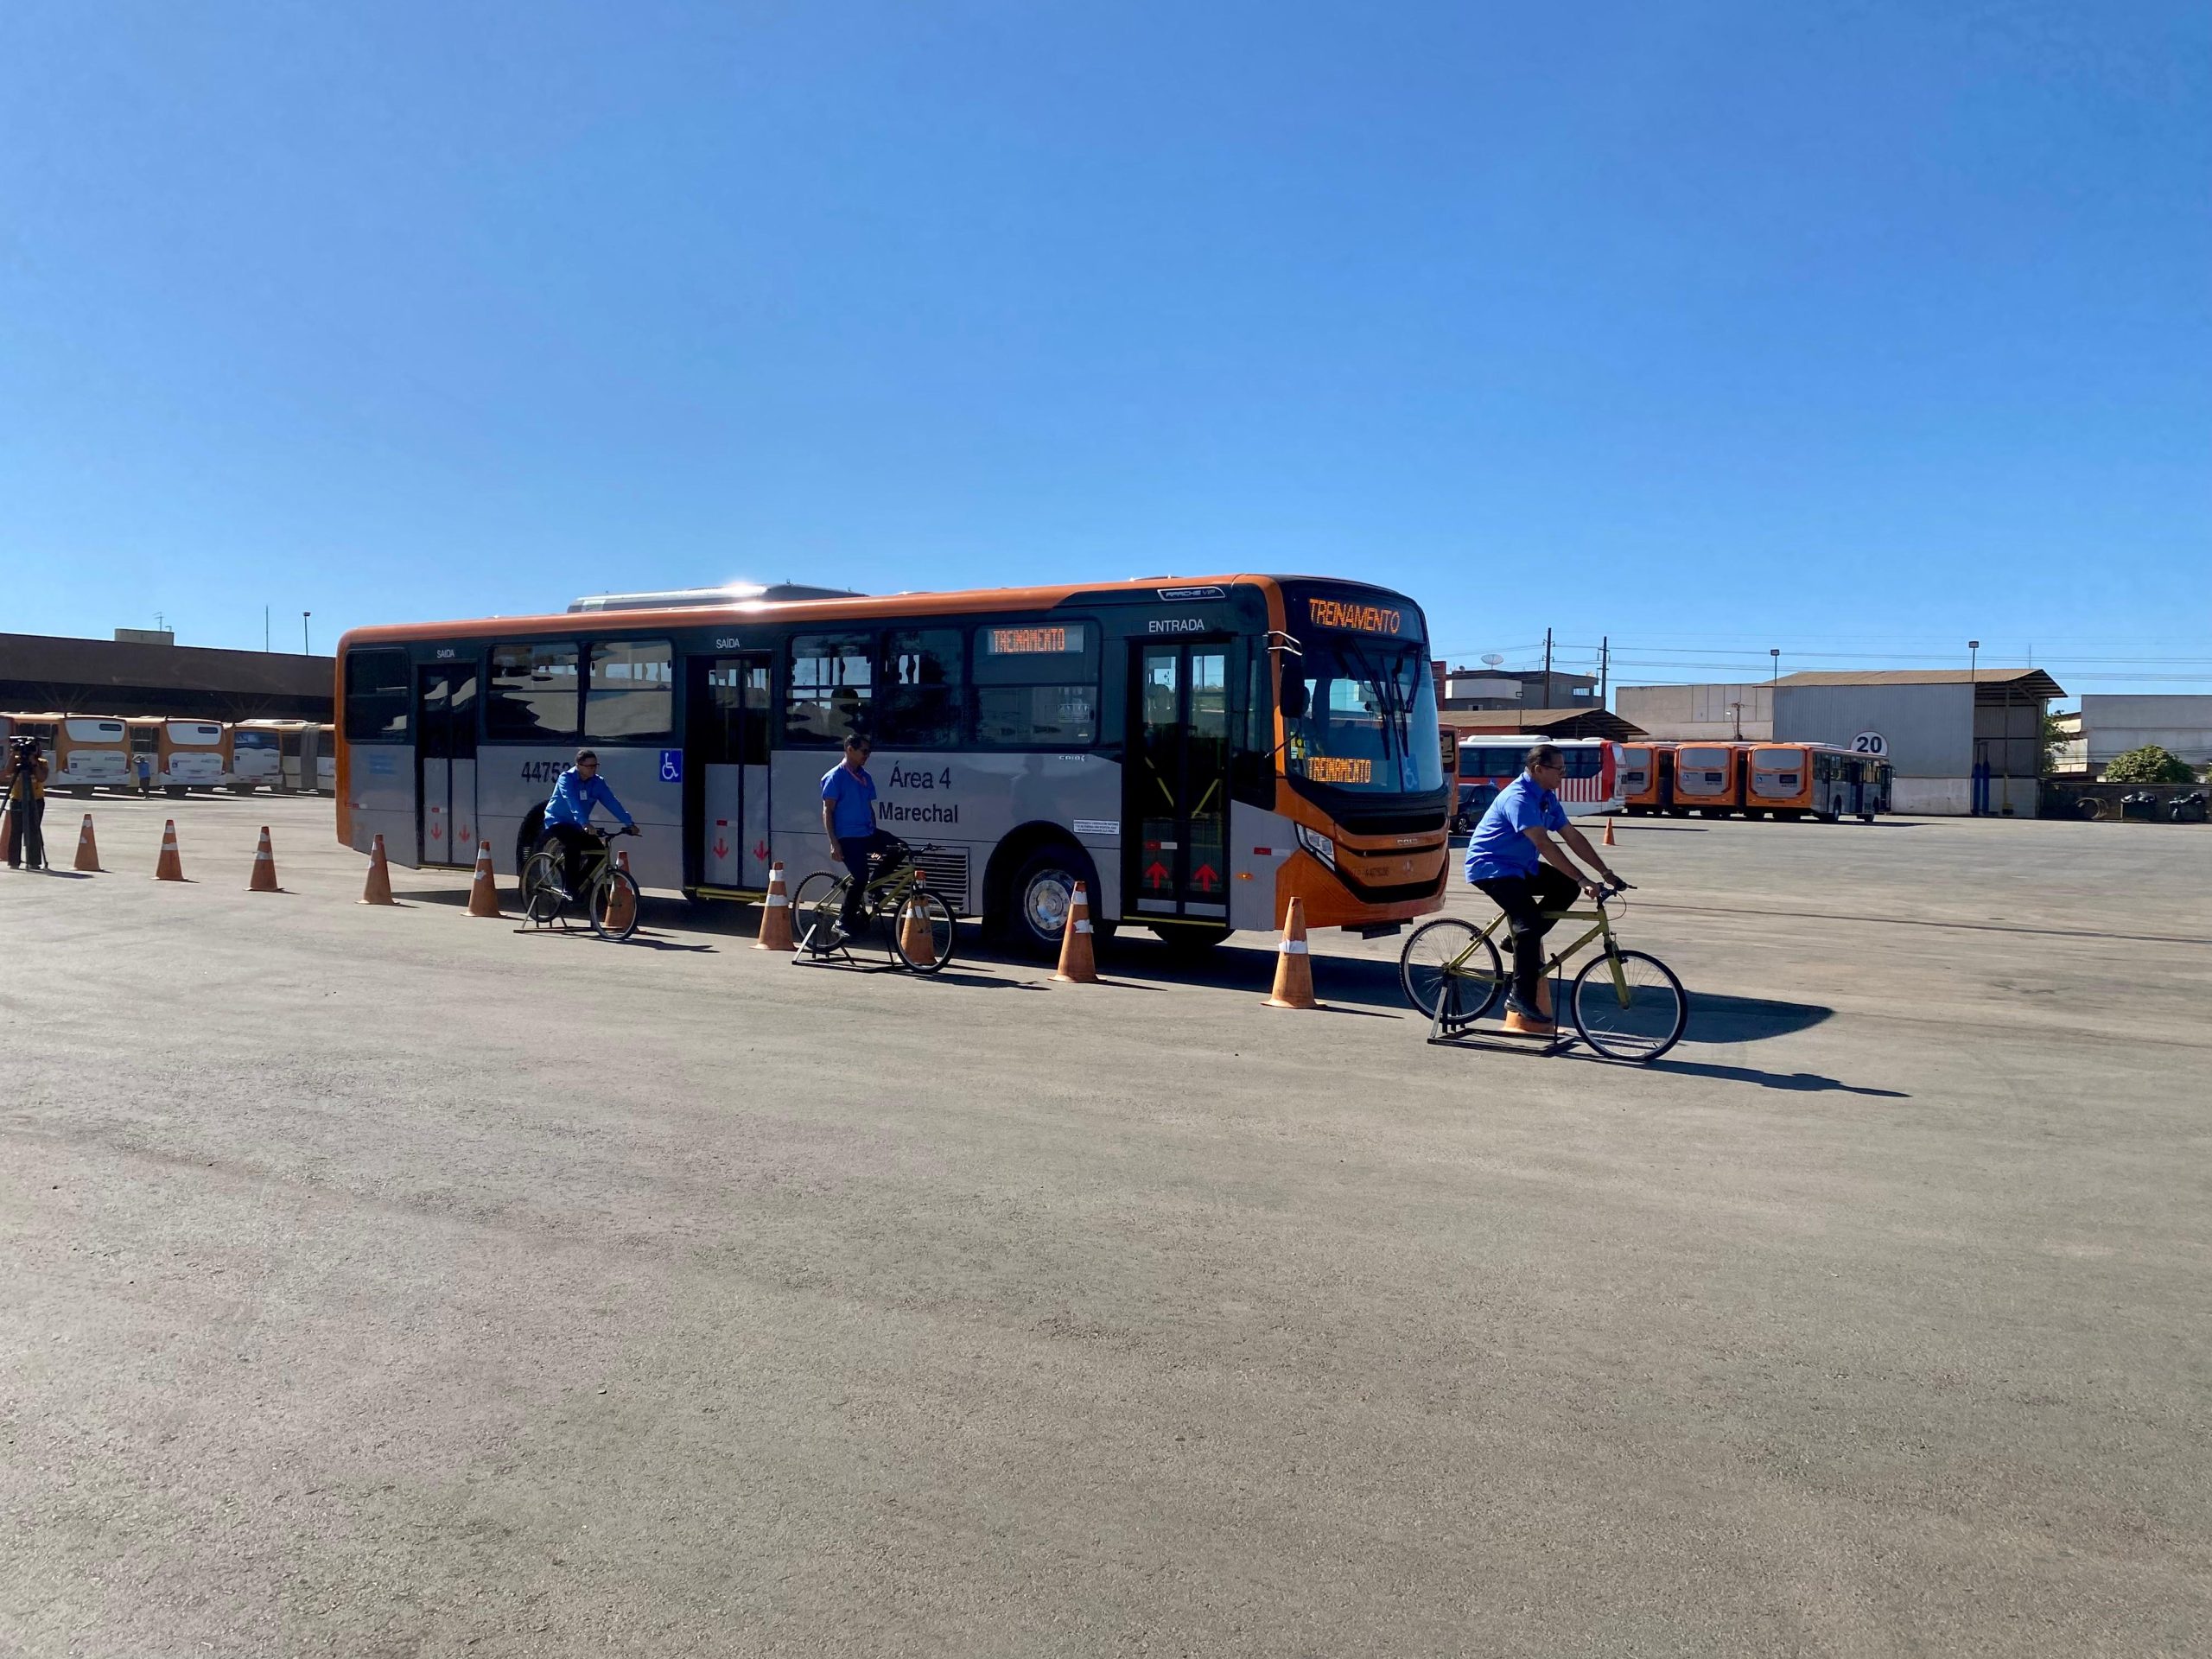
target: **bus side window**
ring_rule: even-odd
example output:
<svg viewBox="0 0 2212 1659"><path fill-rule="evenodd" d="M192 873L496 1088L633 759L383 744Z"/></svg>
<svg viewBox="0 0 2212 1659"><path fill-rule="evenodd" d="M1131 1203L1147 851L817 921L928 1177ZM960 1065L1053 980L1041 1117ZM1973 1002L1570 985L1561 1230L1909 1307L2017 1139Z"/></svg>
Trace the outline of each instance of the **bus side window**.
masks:
<svg viewBox="0 0 2212 1659"><path fill-rule="evenodd" d="M1096 630L1090 622L1078 620L982 626L976 628L972 696L976 743L978 747L1088 749L1098 741L1100 660Z"/></svg>
<svg viewBox="0 0 2212 1659"><path fill-rule="evenodd" d="M586 692L585 737L592 741L645 742L667 739L673 731L673 650L667 639L602 641L592 645L589 682Z"/></svg>
<svg viewBox="0 0 2212 1659"><path fill-rule="evenodd" d="M346 658L344 720L346 738L353 741L405 741L408 732L410 692L409 658L405 651L397 648L350 651ZM159 727L144 728L143 744L139 728L132 730L133 747L150 753L157 747Z"/></svg>
<svg viewBox="0 0 2212 1659"><path fill-rule="evenodd" d="M874 738L874 664L876 636L864 632L794 635L791 640L789 690L785 725L786 742L800 747L835 747L856 730Z"/></svg>
<svg viewBox="0 0 2212 1659"><path fill-rule="evenodd" d="M490 741L573 743L577 738L580 681L578 648L574 643L518 643L493 645L491 654L490 693L485 709L485 736Z"/></svg>
<svg viewBox="0 0 2212 1659"><path fill-rule="evenodd" d="M958 628L893 630L886 633L875 741L888 748L941 748L958 745L963 702L964 635Z"/></svg>

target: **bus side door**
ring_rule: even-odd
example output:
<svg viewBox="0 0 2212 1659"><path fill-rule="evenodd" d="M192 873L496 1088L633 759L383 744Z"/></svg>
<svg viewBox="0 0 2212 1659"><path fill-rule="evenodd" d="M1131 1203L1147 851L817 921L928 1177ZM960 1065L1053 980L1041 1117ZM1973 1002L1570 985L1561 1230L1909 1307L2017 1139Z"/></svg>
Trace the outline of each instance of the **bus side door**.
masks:
<svg viewBox="0 0 2212 1659"><path fill-rule="evenodd" d="M684 886L759 892L766 887L768 863L770 658L765 653L688 658L684 728Z"/></svg>
<svg viewBox="0 0 2212 1659"><path fill-rule="evenodd" d="M454 659L417 668L415 706L419 865L467 866L476 857L476 705L479 671L476 661Z"/></svg>
<svg viewBox="0 0 2212 1659"><path fill-rule="evenodd" d="M1229 817L1230 645L1226 640L1133 643L1128 741L1124 772L1124 894L1123 915L1225 923L1229 915L1226 852Z"/></svg>

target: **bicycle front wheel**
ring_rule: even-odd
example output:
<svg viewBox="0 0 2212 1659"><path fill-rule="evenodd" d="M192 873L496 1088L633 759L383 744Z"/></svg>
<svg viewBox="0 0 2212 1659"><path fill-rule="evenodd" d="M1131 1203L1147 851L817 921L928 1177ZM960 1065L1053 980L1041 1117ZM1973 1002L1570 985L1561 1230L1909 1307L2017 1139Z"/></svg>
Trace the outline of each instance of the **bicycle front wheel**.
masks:
<svg viewBox="0 0 2212 1659"><path fill-rule="evenodd" d="M948 906L934 894L918 890L909 893L899 906L891 933L893 954L908 969L918 974L933 974L941 970L952 958L955 922Z"/></svg>
<svg viewBox="0 0 2212 1659"><path fill-rule="evenodd" d="M1636 950L1607 950L1586 963L1574 980L1572 1007L1574 1026L1593 1051L1610 1059L1646 1065L1664 1054L1681 1039L1687 1023L1687 997L1676 976L1655 957Z"/></svg>
<svg viewBox="0 0 2212 1659"><path fill-rule="evenodd" d="M1456 1026L1480 1018L1493 1004L1503 987L1504 975L1495 944L1469 923L1453 917L1429 921L1414 931L1402 950L1399 968L1402 991L1412 1006L1433 1020L1440 998L1449 994L1445 1023Z"/></svg>
<svg viewBox="0 0 2212 1659"><path fill-rule="evenodd" d="M849 879L823 870L809 875L800 885L791 904L795 938L800 951L822 955L840 915Z"/></svg>
<svg viewBox="0 0 2212 1659"><path fill-rule="evenodd" d="M589 911L591 925L602 938L617 942L627 938L637 929L639 916L639 890L632 875L618 868L606 870L591 889Z"/></svg>
<svg viewBox="0 0 2212 1659"><path fill-rule="evenodd" d="M524 916L530 924L539 926L550 926L561 918L564 903L560 893L563 872L559 857L550 850L535 853L524 864L521 878Z"/></svg>

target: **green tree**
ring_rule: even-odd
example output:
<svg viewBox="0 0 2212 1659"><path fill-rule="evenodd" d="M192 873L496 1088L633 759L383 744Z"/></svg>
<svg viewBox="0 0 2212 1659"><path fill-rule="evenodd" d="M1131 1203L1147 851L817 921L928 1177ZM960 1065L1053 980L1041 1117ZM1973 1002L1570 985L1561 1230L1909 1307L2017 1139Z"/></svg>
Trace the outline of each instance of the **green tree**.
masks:
<svg viewBox="0 0 2212 1659"><path fill-rule="evenodd" d="M2048 779L2052 776L2056 768L2058 752L2073 739L2073 734L2062 727L2060 715L2046 711L2042 717L2041 727L2038 777Z"/></svg>
<svg viewBox="0 0 2212 1659"><path fill-rule="evenodd" d="M2114 758L2102 774L2102 781L2119 784L2184 784L2195 781L2193 768L2163 747L2153 744L2126 751Z"/></svg>

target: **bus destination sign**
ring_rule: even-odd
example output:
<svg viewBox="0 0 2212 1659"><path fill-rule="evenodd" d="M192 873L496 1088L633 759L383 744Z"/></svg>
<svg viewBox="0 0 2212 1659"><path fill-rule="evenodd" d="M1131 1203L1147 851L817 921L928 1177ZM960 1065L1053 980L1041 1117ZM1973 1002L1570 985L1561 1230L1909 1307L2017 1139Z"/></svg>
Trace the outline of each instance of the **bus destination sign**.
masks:
<svg viewBox="0 0 2212 1659"><path fill-rule="evenodd" d="M1305 763L1305 775L1314 783L1366 785L1372 781L1372 761L1364 758L1309 755Z"/></svg>
<svg viewBox="0 0 2212 1659"><path fill-rule="evenodd" d="M1308 601L1310 621L1316 626L1363 632L1395 635L1401 632L1404 615L1399 609L1311 596Z"/></svg>
<svg viewBox="0 0 2212 1659"><path fill-rule="evenodd" d="M1083 649L1080 641L1071 647L1066 626L991 627L986 632L986 653L996 656L1046 654L1065 654Z"/></svg>

